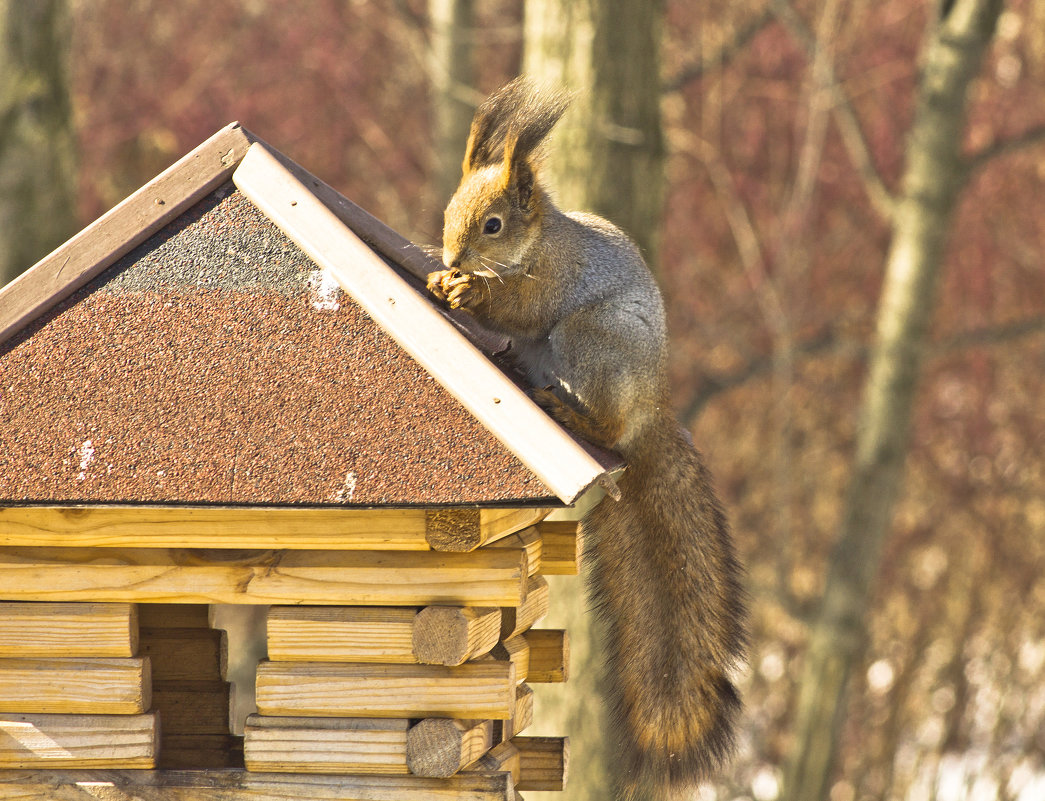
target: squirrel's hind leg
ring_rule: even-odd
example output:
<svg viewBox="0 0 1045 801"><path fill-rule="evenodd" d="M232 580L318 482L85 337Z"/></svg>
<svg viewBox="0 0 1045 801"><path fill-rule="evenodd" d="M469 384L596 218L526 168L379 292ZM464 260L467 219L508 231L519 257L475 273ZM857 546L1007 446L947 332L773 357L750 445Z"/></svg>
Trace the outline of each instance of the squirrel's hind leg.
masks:
<svg viewBox="0 0 1045 801"><path fill-rule="evenodd" d="M531 398L554 419L568 430L594 444L611 450L619 440L623 430L618 430L598 420L586 409L582 408L578 401L571 397L564 398L561 390L554 387L545 387L529 391Z"/></svg>

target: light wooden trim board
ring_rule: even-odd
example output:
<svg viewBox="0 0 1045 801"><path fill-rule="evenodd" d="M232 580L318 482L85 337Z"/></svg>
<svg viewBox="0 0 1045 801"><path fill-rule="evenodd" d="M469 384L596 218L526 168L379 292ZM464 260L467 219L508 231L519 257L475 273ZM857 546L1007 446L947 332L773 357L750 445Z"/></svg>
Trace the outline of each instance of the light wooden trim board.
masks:
<svg viewBox="0 0 1045 801"><path fill-rule="evenodd" d="M408 550L471 550L486 542L501 538L542 520L549 510L540 508L449 508L436 511L419 508L325 508L140 506L104 505L96 506L26 506L0 507L0 547L207 548L251 549ZM449 527L457 534L453 539L443 534Z"/></svg>
<svg viewBox="0 0 1045 801"><path fill-rule="evenodd" d="M571 503L597 481L607 479L604 468L547 415L440 314L436 308L411 287L261 144L252 145L232 176L236 186L319 266L330 271L344 290L419 363L497 437L565 503Z"/></svg>

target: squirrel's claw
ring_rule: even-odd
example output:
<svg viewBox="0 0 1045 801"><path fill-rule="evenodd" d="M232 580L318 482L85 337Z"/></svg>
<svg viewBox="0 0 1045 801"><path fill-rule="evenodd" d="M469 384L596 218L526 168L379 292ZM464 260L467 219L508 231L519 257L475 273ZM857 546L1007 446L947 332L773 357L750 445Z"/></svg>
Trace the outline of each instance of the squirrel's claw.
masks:
<svg viewBox="0 0 1045 801"><path fill-rule="evenodd" d="M485 290L481 283L469 274L461 274L444 283L444 288L447 288L447 299L451 308L457 308L472 309L479 305L485 298Z"/></svg>
<svg viewBox="0 0 1045 801"><path fill-rule="evenodd" d="M461 275L455 270L439 270L428 273L427 280L427 289L440 300L445 301L450 290L450 284L455 275Z"/></svg>
<svg viewBox="0 0 1045 801"><path fill-rule="evenodd" d="M441 301L445 301L452 309L473 307L482 300L482 291L472 275L460 272L455 269L449 269L432 272L428 274L427 287L430 292Z"/></svg>

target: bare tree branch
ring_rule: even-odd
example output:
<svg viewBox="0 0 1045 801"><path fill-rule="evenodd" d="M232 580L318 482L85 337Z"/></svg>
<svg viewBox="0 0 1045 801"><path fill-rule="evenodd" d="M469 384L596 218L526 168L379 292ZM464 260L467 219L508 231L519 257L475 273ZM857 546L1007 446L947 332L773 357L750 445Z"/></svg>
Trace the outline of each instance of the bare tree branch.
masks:
<svg viewBox="0 0 1045 801"><path fill-rule="evenodd" d="M733 178L717 149L710 143L695 135L684 140L683 147L703 164L718 198L734 239L741 265L753 291L768 328L777 337L789 327L783 303L768 269L759 234L754 222L736 188Z"/></svg>
<svg viewBox="0 0 1045 801"><path fill-rule="evenodd" d="M768 353L757 356L732 372L707 376L681 411L679 415L686 425L692 426L707 404L717 396L743 385L748 382L772 373L775 369L780 354ZM839 344L834 331L830 329L826 329L812 339L796 343L790 350L789 358L813 356L837 348ZM866 357L866 346L860 348L860 352Z"/></svg>
<svg viewBox="0 0 1045 801"><path fill-rule="evenodd" d="M695 62L685 66L674 76L666 81L661 89L665 93L680 91L688 84L701 78L707 73L724 67L747 46L750 41L773 21L776 16L768 6L734 33L733 38L723 44L711 54L703 54Z"/></svg>
<svg viewBox="0 0 1045 801"><path fill-rule="evenodd" d="M1035 334L1045 334L1045 315L1034 315L1025 318L995 325L988 325L956 333L930 343L926 358L937 358L970 348L1000 346ZM772 373L779 354L768 353L756 356L735 370L725 373L707 375L678 414L687 426L692 427L705 407L718 396ZM795 343L789 352L792 359L816 357L825 354L850 356L853 360L866 361L869 350L868 344L841 338L833 328L828 327L809 339Z"/></svg>
<svg viewBox="0 0 1045 801"><path fill-rule="evenodd" d="M995 142L968 156L965 163L969 172L977 170L996 158L1004 156L1025 148L1040 144L1045 142L1045 124L1031 127L1017 136Z"/></svg>
<svg viewBox="0 0 1045 801"><path fill-rule="evenodd" d="M414 9L407 0L396 0L393 4L398 15L407 23L423 36L427 39L429 34L428 23L425 14Z"/></svg>
<svg viewBox="0 0 1045 801"><path fill-rule="evenodd" d="M834 104L833 113L848 154L862 180L865 191L873 206L883 219L889 219L895 210L895 198L882 179L875 165L861 125L850 99L839 81L832 65L825 62L824 69ZM816 37L788 0L772 0L772 9L776 17L802 46L811 58L815 58L818 51Z"/></svg>
<svg viewBox="0 0 1045 801"><path fill-rule="evenodd" d="M833 70L830 43L836 39L840 4L839 0L824 0L817 31L812 38L808 84L806 95L807 117L801 145L798 150L798 156L794 182L781 216L785 225L785 231L796 231L801 217L808 214L817 184L834 97L836 78Z"/></svg>
<svg viewBox="0 0 1045 801"><path fill-rule="evenodd" d="M986 326L957 333L935 343L930 347L930 355L935 357L972 347L989 346L1004 344L1023 337L1045 332L1045 315L1037 315L997 325Z"/></svg>

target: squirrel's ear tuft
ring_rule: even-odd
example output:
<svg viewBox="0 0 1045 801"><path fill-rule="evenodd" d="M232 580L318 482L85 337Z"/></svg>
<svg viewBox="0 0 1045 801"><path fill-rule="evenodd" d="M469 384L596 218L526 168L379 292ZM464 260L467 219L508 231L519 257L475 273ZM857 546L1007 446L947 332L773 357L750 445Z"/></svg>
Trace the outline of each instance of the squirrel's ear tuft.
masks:
<svg viewBox="0 0 1045 801"><path fill-rule="evenodd" d="M519 207L528 211L536 182L536 174L535 165L531 159L517 156L520 147L518 137L510 134L505 146L501 183L504 190L514 195Z"/></svg>
<svg viewBox="0 0 1045 801"><path fill-rule="evenodd" d="M565 92L539 92L528 78L520 76L489 96L478 108L472 123L462 167L465 175L490 164L503 163L506 169L511 169L511 165L507 163L510 149L514 160L520 163L528 160L568 107L569 100Z"/></svg>

